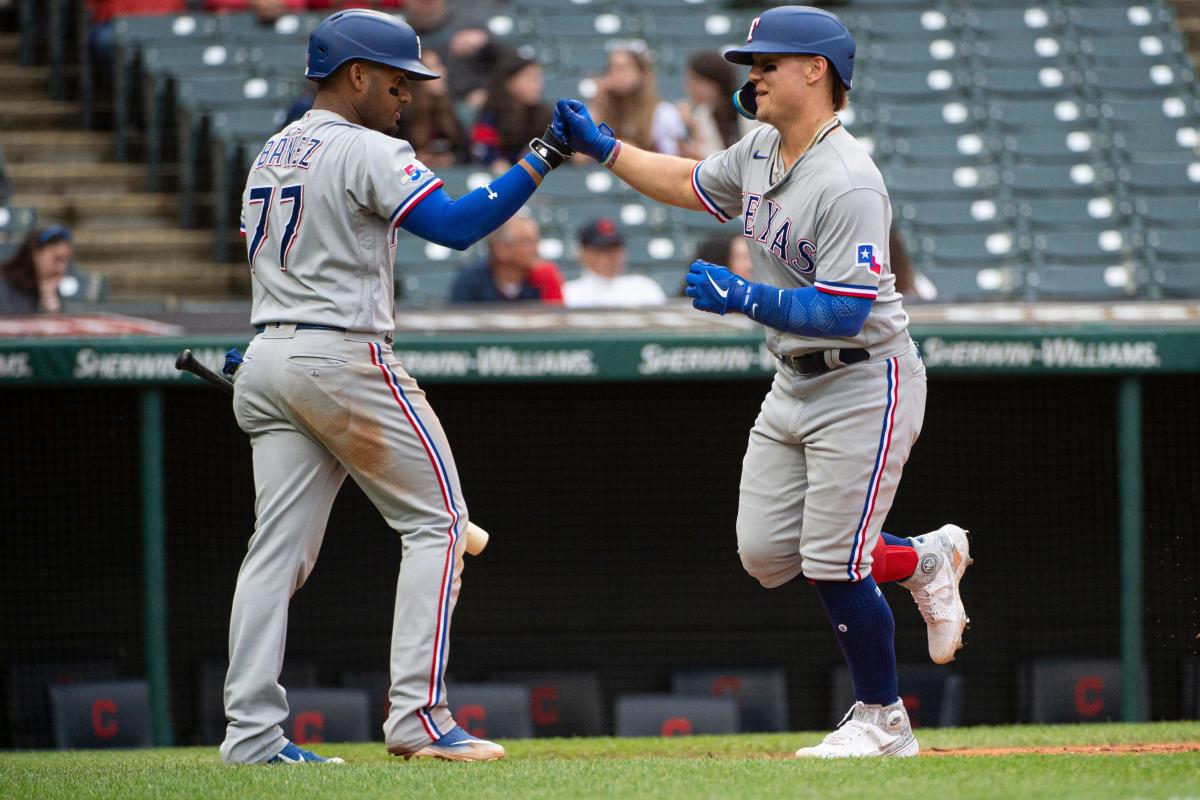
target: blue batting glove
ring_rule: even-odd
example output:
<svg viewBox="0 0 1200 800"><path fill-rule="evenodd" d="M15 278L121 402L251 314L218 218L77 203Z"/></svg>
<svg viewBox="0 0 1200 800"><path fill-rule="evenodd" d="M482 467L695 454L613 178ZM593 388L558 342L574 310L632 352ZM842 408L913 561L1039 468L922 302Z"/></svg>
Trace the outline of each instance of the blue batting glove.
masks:
<svg viewBox="0 0 1200 800"><path fill-rule="evenodd" d="M555 115L551 126L555 128L555 134L575 151L583 153L600 162L606 161L616 144L616 139L607 125L596 126L585 104L575 99L564 100L560 99L556 104Z"/></svg>
<svg viewBox="0 0 1200 800"><path fill-rule="evenodd" d="M693 299L693 306L699 310L723 315L729 311L744 311L743 307L749 299L749 283L723 266L715 265L703 260L696 260L691 264L686 280L685 294Z"/></svg>

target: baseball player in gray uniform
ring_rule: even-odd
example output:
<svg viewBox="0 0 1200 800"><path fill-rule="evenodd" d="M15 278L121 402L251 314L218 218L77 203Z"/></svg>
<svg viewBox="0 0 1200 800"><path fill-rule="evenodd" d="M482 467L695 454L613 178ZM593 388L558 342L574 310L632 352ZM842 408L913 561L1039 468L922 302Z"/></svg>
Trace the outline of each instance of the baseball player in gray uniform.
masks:
<svg viewBox="0 0 1200 800"><path fill-rule="evenodd" d="M472 761L502 758L502 746L469 736L450 717L444 685L452 614L460 588L468 513L446 437L423 392L394 357L390 345L394 322L393 262L398 227L437 243L462 250L499 226L522 206L545 175L569 153L559 141L534 139L528 156L490 184L453 200L405 141L389 137L410 97L408 81L438 78L421 64L419 39L406 23L375 11L336 12L311 34L306 75L320 85L312 111L268 139L250 171L243 195L243 228L253 280L252 324L258 329L236 377L233 411L253 446L257 523L239 574L232 609L225 702L228 725L220 755L229 763L300 763L328 761L287 741L280 726L289 713L285 693L278 681L284 655L289 601L315 566L332 502L349 474L403 539L391 651L390 710L383 733L392 754Z"/></svg>
<svg viewBox="0 0 1200 800"><path fill-rule="evenodd" d="M699 260L690 266L686 290L696 308L718 314L741 313L764 325L767 345L778 361L773 384L749 437L741 478L737 533L740 557L745 569L765 587L774 589L802 575L813 583L831 621L853 679L856 701L839 726L818 745L799 749L797 756L912 756L919 751L897 686L892 613L876 584L893 579L910 589L927 624L930 655L937 664L953 659L967 621L958 588L969 559L967 532L953 525L910 539L880 533L910 451L922 427L926 393L926 372L907 330L908 319L889 268L890 201L881 176L864 147L842 127L837 115L852 84L854 39L836 15L811 7L785 6L768 10L753 21L745 45L724 53L728 61L750 66L749 81L734 98L739 111L764 123L730 148L699 162L646 152L616 140L606 125L596 126L582 102L558 101L554 129L574 149L592 156L640 193L672 205L710 213L722 222L738 217L752 254L756 282L747 282L724 267Z"/></svg>

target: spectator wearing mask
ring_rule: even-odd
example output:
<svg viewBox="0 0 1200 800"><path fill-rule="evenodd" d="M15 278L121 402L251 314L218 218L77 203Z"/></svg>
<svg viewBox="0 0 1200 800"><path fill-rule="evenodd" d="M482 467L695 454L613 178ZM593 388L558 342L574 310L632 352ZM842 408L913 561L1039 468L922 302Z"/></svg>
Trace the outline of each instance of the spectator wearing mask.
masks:
<svg viewBox="0 0 1200 800"><path fill-rule="evenodd" d="M581 228L579 235L580 250L578 255L583 271L581 277L567 282L563 288L563 303L570 308L624 308L665 304L666 295L658 283L648 276L626 273L626 254L623 237L612 219L601 217Z"/></svg>
<svg viewBox="0 0 1200 800"><path fill-rule="evenodd" d="M62 225L53 225L31 231L26 237L21 246L9 259L0 264L0 314L11 315L35 314L41 312L58 312L62 310L62 299L59 293L59 285L67 274L73 251L70 231Z"/></svg>
<svg viewBox="0 0 1200 800"><path fill-rule="evenodd" d="M450 302L455 304L472 303L498 303L514 301L534 301L557 303L562 301L562 278L556 265L539 259L540 229L536 221L524 214L518 214L510 219L487 238L488 257L477 264L463 268L457 274L451 290Z"/></svg>

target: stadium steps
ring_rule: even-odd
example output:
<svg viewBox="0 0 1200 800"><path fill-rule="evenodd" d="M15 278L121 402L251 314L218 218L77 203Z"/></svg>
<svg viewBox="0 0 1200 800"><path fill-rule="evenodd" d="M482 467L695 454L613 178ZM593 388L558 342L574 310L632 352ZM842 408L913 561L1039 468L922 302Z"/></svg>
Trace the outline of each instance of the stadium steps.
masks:
<svg viewBox="0 0 1200 800"><path fill-rule="evenodd" d="M5 131L43 127L56 129L81 127L80 121L82 112L79 104L45 99L19 99L9 100L5 98L3 111L0 115L0 130Z"/></svg>
<svg viewBox="0 0 1200 800"><path fill-rule="evenodd" d="M114 261L104 270L109 286L109 298L115 300L143 299L148 295L174 297L182 296L190 300L227 299L233 296L245 296L249 294L249 271L244 262L236 263L223 263L200 259L191 261L175 260L170 262L142 258ZM211 232L206 242L211 250Z"/></svg>
<svg viewBox="0 0 1200 800"><path fill-rule="evenodd" d="M164 218L175 219L178 214L179 203L176 194L132 192L127 193L85 190L65 193L39 194L17 194L13 200L13 205L37 208L42 216L59 220L74 229L98 228L160 227Z"/></svg>
<svg viewBox="0 0 1200 800"><path fill-rule="evenodd" d="M95 163L112 160L115 152L111 133L103 131L26 129L6 131L3 136L3 146L7 158L14 162L54 161L68 163Z"/></svg>
<svg viewBox="0 0 1200 800"><path fill-rule="evenodd" d="M6 101L16 99L29 100L44 99L47 93L47 89L51 75L51 69L47 66L22 67L12 64L0 63L0 81Z"/></svg>
<svg viewBox="0 0 1200 800"><path fill-rule="evenodd" d="M210 231L159 227L155 228L144 227L116 229L108 227L82 227L74 231L76 250L81 262L94 268L102 260L110 263L103 271L108 275L115 268L112 263L122 260L169 263L200 261L212 255L212 235Z"/></svg>
<svg viewBox="0 0 1200 800"><path fill-rule="evenodd" d="M16 187L24 191L39 193L69 192L81 189L134 192L144 190L146 181L144 165L133 163L62 163L57 161L16 163L10 164L10 177ZM162 168L166 179L173 179L176 169L172 166Z"/></svg>
<svg viewBox="0 0 1200 800"><path fill-rule="evenodd" d="M1178 26L1188 37L1190 54L1194 63L1200 63L1200 0L1174 0L1173 4L1176 9Z"/></svg>

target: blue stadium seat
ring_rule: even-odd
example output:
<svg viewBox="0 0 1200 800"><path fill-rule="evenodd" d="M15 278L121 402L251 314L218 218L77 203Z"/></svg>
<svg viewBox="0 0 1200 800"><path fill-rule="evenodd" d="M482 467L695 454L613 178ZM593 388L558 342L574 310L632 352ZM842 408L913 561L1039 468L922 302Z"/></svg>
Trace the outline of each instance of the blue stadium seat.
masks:
<svg viewBox="0 0 1200 800"><path fill-rule="evenodd" d="M1066 197L1026 198L1019 201L1016 208L1018 214L1032 230L1075 231L1099 231L1120 225L1125 215L1126 205L1110 196L1096 195L1091 197Z"/></svg>
<svg viewBox="0 0 1200 800"><path fill-rule="evenodd" d="M1200 191L1200 155L1188 164L1129 164L1118 167L1117 178L1131 193L1149 195L1180 194L1194 195Z"/></svg>
<svg viewBox="0 0 1200 800"><path fill-rule="evenodd" d="M987 117L1003 130L1014 131L1059 128L1070 130L1089 124L1088 106L1075 98L1064 98L1020 99L1008 97L991 98L987 105Z"/></svg>
<svg viewBox="0 0 1200 800"><path fill-rule="evenodd" d="M258 74L286 77L303 77L307 53L307 42L301 38L293 41L259 43L250 50L249 62Z"/></svg>
<svg viewBox="0 0 1200 800"><path fill-rule="evenodd" d="M1106 5L1102 3L1079 3L1065 9L1065 22L1081 36L1124 36L1134 32L1151 33L1172 26L1172 15L1164 5L1154 2L1144 3L1127 3Z"/></svg>
<svg viewBox="0 0 1200 800"><path fill-rule="evenodd" d="M855 84L882 102L905 103L909 102L928 103L936 101L944 103L964 97L968 87L966 73L939 65L931 69L905 70L882 70L861 76L861 81L856 73Z"/></svg>
<svg viewBox="0 0 1200 800"><path fill-rule="evenodd" d="M1055 10L1040 4L1028 5L1020 3L1008 3L1004 5L967 7L962 16L962 26L982 38L1005 38L1033 33L1040 35L1058 36L1063 17Z"/></svg>
<svg viewBox="0 0 1200 800"><path fill-rule="evenodd" d="M899 165L955 166L984 163L988 158L990 149L986 137L974 133L960 134L948 134L940 133L901 138L888 135L882 137L877 158Z"/></svg>
<svg viewBox="0 0 1200 800"><path fill-rule="evenodd" d="M19 242L32 229L36 226L38 217L37 209L32 207L10 206L0 206L0 242Z"/></svg>
<svg viewBox="0 0 1200 800"><path fill-rule="evenodd" d="M921 263L944 268L970 268L993 267L1015 263L1020 259L1023 242L1020 237L1004 231L990 233L942 234L935 236L922 236L917 241L917 251L920 255Z"/></svg>
<svg viewBox="0 0 1200 800"><path fill-rule="evenodd" d="M326 13L285 14L272 23L265 25L259 22L256 15L250 11L237 13L224 13L217 16L217 27L222 36L251 45L291 40L306 43L310 33L325 17Z"/></svg>
<svg viewBox="0 0 1200 800"><path fill-rule="evenodd" d="M969 302L1007 300L1017 297L1024 283L1020 270L1010 267L977 267L970 265L943 267L921 263L920 272L934 284L938 293L937 298L938 302Z"/></svg>
<svg viewBox="0 0 1200 800"><path fill-rule="evenodd" d="M953 168L886 167L884 176L890 191L894 196L907 199L923 197L938 199L978 197L989 194L996 184L996 175L993 169L986 167L964 167Z"/></svg>
<svg viewBox="0 0 1200 800"><path fill-rule="evenodd" d="M1027 282L1032 293L1039 299L1062 300L1115 301L1131 298L1136 295L1138 287L1136 269L1123 263L1097 266L1077 265L1064 266L1056 265L1043 266L1027 275Z"/></svg>
<svg viewBox="0 0 1200 800"><path fill-rule="evenodd" d="M1200 188L1195 194L1181 196L1159 195L1153 194L1137 198L1134 202L1134 213L1147 225L1153 227L1195 227L1200 224Z"/></svg>
<svg viewBox="0 0 1200 800"><path fill-rule="evenodd" d="M1053 66L1064 67L1072 45L1057 37L1045 35L1045 31L1032 31L995 38L979 38L969 44L970 52L986 67L1034 67Z"/></svg>
<svg viewBox="0 0 1200 800"><path fill-rule="evenodd" d="M1020 165L1008 167L1001 171L1001 181L1018 195L1081 196L1090 196L1107 186L1111 179L1106 168L1086 163L1079 163L1071 165L1045 164L1039 165Z"/></svg>
<svg viewBox="0 0 1200 800"><path fill-rule="evenodd" d="M985 119L985 113L982 108L958 98L946 100L928 99L923 102L881 102L859 108L860 116L869 124L876 125L890 131L911 131L918 135L937 133L941 129L941 133L974 131Z"/></svg>
<svg viewBox="0 0 1200 800"><path fill-rule="evenodd" d="M1147 232L1147 244L1158 263L1185 264L1200 271L1200 226L1190 228L1153 228Z"/></svg>
<svg viewBox="0 0 1200 800"><path fill-rule="evenodd" d="M1105 145L1104 137L1096 131L1080 125L1080 129L1068 131L1027 131L1007 133L1000 140L1001 147L1014 163L1043 163L1070 164L1102 156Z"/></svg>
<svg viewBox="0 0 1200 800"><path fill-rule="evenodd" d="M1197 147L1200 142L1200 135L1194 126L1175 127L1171 126L1158 127L1116 132L1112 138L1113 148L1131 161L1149 163L1187 163L1199 157Z"/></svg>
<svg viewBox="0 0 1200 800"><path fill-rule="evenodd" d="M920 67L927 69L934 69L941 65L958 60L961 56L960 45L951 38L940 38L932 40L878 40L864 48L860 48L855 58L858 66L874 70L901 69L910 71Z"/></svg>
<svg viewBox="0 0 1200 800"><path fill-rule="evenodd" d="M1178 298L1195 298L1200 297L1200 267L1193 263L1185 264L1165 264L1159 263L1150 268L1150 275L1154 286L1163 297Z"/></svg>
<svg viewBox="0 0 1200 800"><path fill-rule="evenodd" d="M1007 97L1026 100L1038 98L1055 99L1072 97L1077 90L1080 80L1078 74L1072 70L1053 65L1040 65L1027 67L993 67L976 71L972 76L972 85L990 97Z"/></svg>
<svg viewBox="0 0 1200 800"><path fill-rule="evenodd" d="M1175 31L1165 31L1160 33L1134 32L1126 36L1109 36L1101 38L1085 37L1078 39L1077 46L1080 54L1090 65L1117 67L1150 67L1157 63L1185 65L1188 58L1186 45Z"/></svg>
<svg viewBox="0 0 1200 800"><path fill-rule="evenodd" d="M1106 123L1114 128L1128 130L1167 127L1174 129L1182 126L1195 125L1200 121L1200 105L1191 93L1180 93L1163 97L1103 98L1097 105L1098 114Z"/></svg>
<svg viewBox="0 0 1200 800"><path fill-rule="evenodd" d="M894 219L898 222L912 227L917 233L950 233L954 232L989 233L1009 228L1014 210L989 198L967 202L948 200L906 201L893 202Z"/></svg>
<svg viewBox="0 0 1200 800"><path fill-rule="evenodd" d="M1186 94L1194 80L1194 74L1190 68L1161 63L1148 66L1130 67L1114 67L1100 66L1087 69L1083 74L1086 85L1100 97L1164 97L1174 95Z"/></svg>
<svg viewBox="0 0 1200 800"><path fill-rule="evenodd" d="M864 5L853 25L847 19L847 24L857 37L861 33L871 40L905 39L919 41L945 37L953 34L951 13L948 7L940 3L901 4L902 7L880 7L873 9Z"/></svg>
<svg viewBox="0 0 1200 800"><path fill-rule="evenodd" d="M1075 264L1092 265L1124 262L1132 249L1132 243L1128 234L1117 229L1109 228L1099 231L1048 231L1035 234L1033 238L1033 247L1041 263L1056 264Z"/></svg>

